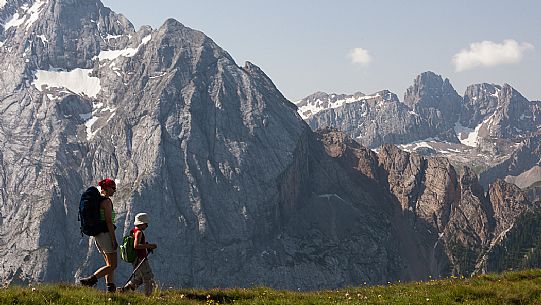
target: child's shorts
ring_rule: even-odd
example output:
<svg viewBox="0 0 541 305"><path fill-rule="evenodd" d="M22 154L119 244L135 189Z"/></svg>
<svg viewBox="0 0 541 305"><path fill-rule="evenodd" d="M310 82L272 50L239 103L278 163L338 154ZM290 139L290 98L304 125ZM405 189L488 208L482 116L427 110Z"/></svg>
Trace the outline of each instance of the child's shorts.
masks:
<svg viewBox="0 0 541 305"><path fill-rule="evenodd" d="M141 265L134 275L134 279L136 279L136 281L146 282L151 280L155 277L154 276L151 269L148 258L141 264ZM138 257L133 263L133 267L136 268L142 260L142 259Z"/></svg>

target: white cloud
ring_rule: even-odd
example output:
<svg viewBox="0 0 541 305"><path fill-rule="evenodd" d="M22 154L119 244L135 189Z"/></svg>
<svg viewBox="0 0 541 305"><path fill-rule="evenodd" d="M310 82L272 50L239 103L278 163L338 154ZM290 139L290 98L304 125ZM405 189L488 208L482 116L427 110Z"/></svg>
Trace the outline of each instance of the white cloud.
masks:
<svg viewBox="0 0 541 305"><path fill-rule="evenodd" d="M352 62L353 63L358 64L365 65L369 64L372 60L372 58L368 52L368 51L362 48L355 48L350 52L349 57L351 58Z"/></svg>
<svg viewBox="0 0 541 305"><path fill-rule="evenodd" d="M472 43L469 45L469 49L464 49L453 56L453 61L456 71L458 72L478 67L490 67L505 64L517 63L521 61L525 51L535 48L532 44L526 42L520 43L514 40L505 40L501 43L497 43L490 41L485 41Z"/></svg>

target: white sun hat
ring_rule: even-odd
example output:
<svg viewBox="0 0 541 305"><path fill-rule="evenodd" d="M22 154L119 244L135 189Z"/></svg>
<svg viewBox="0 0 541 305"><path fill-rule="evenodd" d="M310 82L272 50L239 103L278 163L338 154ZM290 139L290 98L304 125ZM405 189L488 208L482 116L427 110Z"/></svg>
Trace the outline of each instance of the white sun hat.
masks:
<svg viewBox="0 0 541 305"><path fill-rule="evenodd" d="M148 213L140 213L135 216L135 218L134 225L138 225L147 224L149 223L149 218L147 214Z"/></svg>

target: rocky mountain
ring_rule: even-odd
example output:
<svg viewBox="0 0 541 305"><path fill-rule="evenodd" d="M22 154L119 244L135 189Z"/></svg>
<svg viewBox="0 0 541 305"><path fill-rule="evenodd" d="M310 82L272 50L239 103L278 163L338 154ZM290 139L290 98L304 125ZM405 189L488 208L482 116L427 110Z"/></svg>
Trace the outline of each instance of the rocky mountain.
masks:
<svg viewBox="0 0 541 305"><path fill-rule="evenodd" d="M330 127L338 128L352 137L364 146L374 148L386 143L400 144L413 142L422 139L439 137L454 142L458 142L452 130L458 117L455 109L460 109L460 103L461 99L447 80L431 72L426 72L416 78L413 85L407 91L403 103L399 101L398 97L393 93L386 90L368 96L356 94L349 96L341 95L343 103L334 103L332 108L327 106L330 102L328 98L315 98L314 95L296 102L300 113L313 130L321 128ZM329 95L320 93L315 97L329 97Z"/></svg>
<svg viewBox="0 0 541 305"><path fill-rule="evenodd" d="M440 76L430 72L426 72L416 77L412 86L408 88L404 96L404 103L423 119L426 120L426 127L433 130L434 135L447 132L454 127L454 123L457 121L459 114L456 110L461 108L462 99L456 92L450 83L448 79L443 80Z"/></svg>
<svg viewBox="0 0 541 305"><path fill-rule="evenodd" d="M329 154L345 167L349 167L352 175L356 175L369 180L365 184L370 186L371 194L382 194L379 200L389 211L392 239L397 241L397 252L400 258L403 279L418 279L430 275L434 277L446 274L469 274L494 270L487 263L487 257L492 255L494 247L499 246L506 238L507 233L524 213L538 211L541 203L531 203L519 188L502 180L498 180L489 186L486 195L474 172L465 167L457 171L447 159L438 157L424 157L403 151L392 145L383 145L377 153L359 145L340 132L325 130L321 137Z"/></svg>
<svg viewBox="0 0 541 305"><path fill-rule="evenodd" d="M136 31L127 19L103 6L99 0L5 0L0 6L0 145L0 276L1 282L74 281L79 275L87 275L103 263L91 240L79 234L78 207L81 191L106 176L117 180L118 191L113 198L118 238L130 229L134 215L143 211L152 216L147 238L160 246L150 259L159 284L186 287L233 287L259 285L293 289L312 289L347 286L361 282L375 283L490 270L489 255L524 212L536 208L518 189L502 181L494 183L486 197L474 174L468 169L457 170L447 159L421 157L386 144L376 154L339 132L314 133L261 69L249 62L239 67L230 55L202 33L169 18L158 30L145 26ZM438 105L421 89L412 90L411 108L386 91L373 96L355 95L379 126L386 120L373 107L401 113L407 110L417 127L429 123L446 133L450 122L437 122L455 101L446 81L435 81L434 96L444 96L449 105ZM355 106L344 97L329 97L328 105ZM128 264L120 264L116 279L126 279L130 272ZM425 106L433 121L417 119ZM387 126L399 138L410 139L402 130ZM382 136L374 136L374 142L384 142ZM314 101L328 98L321 94Z"/></svg>
<svg viewBox="0 0 541 305"><path fill-rule="evenodd" d="M457 166L469 166L481 175L481 181L484 187L497 179L503 179L510 175L516 176L524 173L540 162L541 157L535 148L531 149L532 143L539 143L539 135L541 128L541 104L537 101L529 101L509 85L478 84L469 86L463 97L458 95L448 80L431 72L425 72L415 78L414 83L405 93L404 102L394 99L389 103L379 103L367 104L365 100L351 95L346 104L331 108L320 107L315 111L309 113L302 110L310 108L313 103L309 98L296 102L300 114L306 113L304 118L312 129L331 127L344 131L364 146L375 149L385 143L398 144L402 149L424 155L435 155L447 157ZM541 181L541 175L529 175L529 184Z"/></svg>
<svg viewBox="0 0 541 305"><path fill-rule="evenodd" d="M287 208L280 209L280 187L284 174L294 161L294 154L307 128L289 103L259 68L249 63L240 68L228 54L202 33L188 28L174 20L168 20L158 29L143 27L138 31L123 17L103 6L98 0L45 1L7 2L2 11L5 21L0 59L2 63L0 141L2 148L0 173L1 197L1 276L3 281L23 280L68 281L97 267L101 259L90 241L78 234L77 205L81 191L104 177L114 177L120 189L114 199L121 234L130 229L133 216L140 211L148 212L156 223L147 235L161 246L155 257L155 272L162 283L193 286L248 285L266 269L244 271L260 258L259 236L271 235ZM270 276L260 279L269 283Z"/></svg>
<svg viewBox="0 0 541 305"><path fill-rule="evenodd" d="M541 103L537 102L530 102L517 91L509 85L505 84L503 87L494 85L482 84L468 87L464 99L464 109L461 116L461 124L470 127L477 127L485 133L478 135L482 137L507 138L524 137L532 133L536 133L541 126Z"/></svg>

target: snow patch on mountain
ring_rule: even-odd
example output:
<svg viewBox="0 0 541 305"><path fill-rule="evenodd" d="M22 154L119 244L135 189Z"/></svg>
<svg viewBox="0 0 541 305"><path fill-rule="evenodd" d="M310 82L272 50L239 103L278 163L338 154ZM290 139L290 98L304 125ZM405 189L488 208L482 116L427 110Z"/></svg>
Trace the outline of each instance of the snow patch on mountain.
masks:
<svg viewBox="0 0 541 305"><path fill-rule="evenodd" d="M318 99L305 105L298 107L298 112L302 119L306 119L312 116L321 111L329 109L335 109L347 104L372 99L379 97L379 93L374 95L364 96L360 97L358 96L350 96L343 99L338 99L334 101L330 99L326 100ZM299 105L303 101L299 99L295 104ZM334 98L334 94L329 97Z"/></svg>
<svg viewBox="0 0 541 305"><path fill-rule="evenodd" d="M115 39L125 36L123 35L113 35L109 34L104 38L102 39L107 40Z"/></svg>
<svg viewBox="0 0 541 305"><path fill-rule="evenodd" d="M119 50L111 50L101 51L97 57L99 61L109 60L113 60L121 56L124 57L132 57L136 54L137 54L140 48L151 40L151 35L147 35L147 36L143 38L141 42L137 47L138 48L127 48Z"/></svg>
<svg viewBox="0 0 541 305"><path fill-rule="evenodd" d="M6 0L0 0L0 9L4 7L6 4Z"/></svg>
<svg viewBox="0 0 541 305"><path fill-rule="evenodd" d="M48 43L48 40L46 36L44 35L36 35L36 37L37 37L43 41L44 43Z"/></svg>
<svg viewBox="0 0 541 305"><path fill-rule="evenodd" d="M101 102L97 102L93 103L93 107L92 112L78 115L81 119L85 120L86 131L87 135L87 140L89 141L93 139L98 132L105 124L95 124L102 118L107 118L106 120L107 124L116 114L117 107L102 107L105 105ZM101 126L94 126L99 125Z"/></svg>
<svg viewBox="0 0 541 305"><path fill-rule="evenodd" d="M431 138L424 139L422 140L409 143L406 144L398 145L399 148L405 151L412 152L419 148L434 148L432 144L430 143L434 142L438 142L439 140L438 138L434 138L430 137Z"/></svg>
<svg viewBox="0 0 541 305"><path fill-rule="evenodd" d="M12 27L17 27L24 24L27 30L34 22L38 20L41 13L43 9L44 4L46 4L46 0L37 0L30 8L27 3L23 5L20 9L22 10L22 14L20 14L17 11L8 22L4 26L5 30L6 30ZM3 5L0 2L0 8L5 5L5 0Z"/></svg>
<svg viewBox="0 0 541 305"><path fill-rule="evenodd" d="M472 147L476 147L478 143L478 133L480 128L482 124L480 124L474 129L468 127L462 126L458 121L455 125L454 130L460 142L465 145Z"/></svg>
<svg viewBox="0 0 541 305"><path fill-rule="evenodd" d="M99 78L90 76L92 69L82 69L78 68L68 72L52 68L49 70L37 70L35 73L35 79L32 83L39 91L43 91L46 88L65 88L77 94L83 94L94 99L101 89L100 80Z"/></svg>

